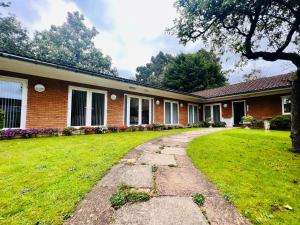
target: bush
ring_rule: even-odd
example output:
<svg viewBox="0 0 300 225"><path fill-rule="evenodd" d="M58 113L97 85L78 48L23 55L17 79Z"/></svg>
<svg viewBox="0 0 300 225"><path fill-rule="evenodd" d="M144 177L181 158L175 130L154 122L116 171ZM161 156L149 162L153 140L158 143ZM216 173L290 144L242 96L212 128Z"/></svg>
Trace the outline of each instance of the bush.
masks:
<svg viewBox="0 0 300 225"><path fill-rule="evenodd" d="M250 115L247 115L242 117L242 122L248 122L252 123L252 122L255 118L254 117Z"/></svg>
<svg viewBox="0 0 300 225"><path fill-rule="evenodd" d="M84 134L94 134L96 129L95 127L83 127L82 129L84 132Z"/></svg>
<svg viewBox="0 0 300 225"><path fill-rule="evenodd" d="M119 127L119 131L123 132L128 130L128 126L126 125L121 126Z"/></svg>
<svg viewBox="0 0 300 225"><path fill-rule="evenodd" d="M144 131L145 129L146 128L142 125L139 125L136 127L138 131Z"/></svg>
<svg viewBox="0 0 300 225"><path fill-rule="evenodd" d="M145 129L148 130L153 130L154 128L152 124L149 124L145 126Z"/></svg>
<svg viewBox="0 0 300 225"><path fill-rule="evenodd" d="M158 124L152 124L154 130L159 131L157 130L162 130L163 126L164 125Z"/></svg>
<svg viewBox="0 0 300 225"><path fill-rule="evenodd" d="M270 124L270 129L277 130L290 130L291 128L291 117L288 115L279 115L271 119Z"/></svg>
<svg viewBox="0 0 300 225"><path fill-rule="evenodd" d="M137 131L137 127L133 125L129 127L129 131L133 132Z"/></svg>
<svg viewBox="0 0 300 225"><path fill-rule="evenodd" d="M108 131L113 132L118 132L118 127L116 126L109 126L108 129Z"/></svg>
<svg viewBox="0 0 300 225"><path fill-rule="evenodd" d="M10 129L2 130L1 133L1 139L8 139L13 138L17 136L19 136L23 138L28 138L37 137L38 135L42 135L49 136L58 135L58 129L54 128L47 128L43 129Z"/></svg>
<svg viewBox="0 0 300 225"><path fill-rule="evenodd" d="M102 127L98 126L100 127L95 127L95 134L102 134L107 132L107 128L106 127Z"/></svg>
<svg viewBox="0 0 300 225"><path fill-rule="evenodd" d="M212 124L212 127L216 127L214 128L221 127L226 127L226 122L223 122L219 121L221 122L216 122Z"/></svg>
<svg viewBox="0 0 300 225"><path fill-rule="evenodd" d="M66 127L68 128L64 128L62 132L63 135L68 136L70 136L74 133L72 132L76 129L73 127Z"/></svg>
<svg viewBox="0 0 300 225"><path fill-rule="evenodd" d="M210 124L208 120L204 121L203 122L203 127L207 128L210 127Z"/></svg>
<svg viewBox="0 0 300 225"><path fill-rule="evenodd" d="M4 122L5 114L3 110L0 110L0 128L1 130L4 126Z"/></svg>
<svg viewBox="0 0 300 225"><path fill-rule="evenodd" d="M251 122L251 127L257 129L263 129L264 127L264 121L262 120L253 119L252 124Z"/></svg>

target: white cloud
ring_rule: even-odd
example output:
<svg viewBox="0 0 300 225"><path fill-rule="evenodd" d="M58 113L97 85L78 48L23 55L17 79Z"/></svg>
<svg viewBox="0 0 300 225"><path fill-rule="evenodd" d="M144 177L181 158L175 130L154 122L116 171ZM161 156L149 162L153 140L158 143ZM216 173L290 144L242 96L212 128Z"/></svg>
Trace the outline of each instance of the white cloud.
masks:
<svg viewBox="0 0 300 225"><path fill-rule="evenodd" d="M126 76L129 70L133 75L136 67L147 63L153 55L157 54L159 50L174 54L181 52L194 52L198 50L202 47L201 42L190 43L186 46L178 44L178 40L171 36L165 35L165 29L172 26L172 22L176 15L176 10L173 6L174 0L126 0L107 0L107 9L99 8L99 13L105 9L105 15L108 15L113 24L110 30L105 31L98 29L100 33L95 39L96 46L102 50L104 54L110 55L115 66L121 71L127 71ZM67 12L77 11L81 11L79 6L70 0L29 0L29 4L39 17L30 23L26 23L30 31L49 29L52 24L60 25L66 20ZM289 71L292 67L287 63L277 62L273 63L261 60L257 61L252 61L244 68L243 72L235 72L230 78L230 82L235 82L240 81L241 74L248 72L253 68L262 68L263 75L271 75ZM223 61L223 66L226 70L232 68L234 62L238 57L235 55L230 55L231 59L227 62ZM91 26L93 24L89 19L88 11L85 16L86 18L86 25Z"/></svg>

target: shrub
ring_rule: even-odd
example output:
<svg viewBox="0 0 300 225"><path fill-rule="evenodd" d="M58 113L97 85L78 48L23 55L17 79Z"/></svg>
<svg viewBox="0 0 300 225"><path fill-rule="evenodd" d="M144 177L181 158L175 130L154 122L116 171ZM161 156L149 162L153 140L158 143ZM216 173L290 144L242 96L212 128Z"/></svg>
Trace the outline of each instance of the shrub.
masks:
<svg viewBox="0 0 300 225"><path fill-rule="evenodd" d="M144 131L145 129L146 128L142 125L140 125L135 128L139 131Z"/></svg>
<svg viewBox="0 0 300 225"><path fill-rule="evenodd" d="M46 128L44 129L10 129L2 130L1 133L1 138L4 139L8 139L13 138L19 135L20 137L25 138L30 138L35 137L39 135L45 135L47 136L58 135L58 129L54 128Z"/></svg>
<svg viewBox="0 0 300 225"><path fill-rule="evenodd" d="M271 119L270 124L270 128L274 130L290 130L291 128L291 117L288 115L279 115Z"/></svg>
<svg viewBox="0 0 300 225"><path fill-rule="evenodd" d="M212 127L226 127L226 122L223 122L219 121L221 122L216 122L212 124Z"/></svg>
<svg viewBox="0 0 300 225"><path fill-rule="evenodd" d="M82 128L84 132L84 134L94 134L96 129L95 127L84 127Z"/></svg>
<svg viewBox="0 0 300 225"><path fill-rule="evenodd" d="M157 130L162 130L163 129L163 125L159 124L152 124L154 130L159 131Z"/></svg>
<svg viewBox="0 0 300 225"><path fill-rule="evenodd" d="M242 121L244 122L248 122L252 123L252 122L255 118L252 116L250 115L246 115L242 117Z"/></svg>
<svg viewBox="0 0 300 225"><path fill-rule="evenodd" d="M74 133L72 132L76 129L73 127L66 127L68 128L64 128L62 132L63 135L68 136L70 136Z"/></svg>
<svg viewBox="0 0 300 225"><path fill-rule="evenodd" d="M205 201L205 197L201 194L196 194L192 196L193 202L197 204L198 206L202 206L203 205Z"/></svg>
<svg viewBox="0 0 300 225"><path fill-rule="evenodd" d="M210 127L210 122L208 120L204 120L206 121L203 121L203 127L207 128Z"/></svg>
<svg viewBox="0 0 300 225"><path fill-rule="evenodd" d="M4 124L5 114L3 110L0 110L0 128L1 130L4 126Z"/></svg>
<svg viewBox="0 0 300 225"><path fill-rule="evenodd" d="M128 130L128 126L126 125L121 126L119 127L119 131L122 131L123 132Z"/></svg>
<svg viewBox="0 0 300 225"><path fill-rule="evenodd" d="M95 127L95 134L102 134L107 132L107 128L106 127L102 127L98 126L100 127Z"/></svg>
<svg viewBox="0 0 300 225"><path fill-rule="evenodd" d="M145 126L145 129L148 130L153 130L154 128L152 124L149 124Z"/></svg>
<svg viewBox="0 0 300 225"><path fill-rule="evenodd" d="M262 120L253 119L252 124L251 122L251 127L254 128L259 129L263 129L264 127L264 121Z"/></svg>
<svg viewBox="0 0 300 225"><path fill-rule="evenodd" d="M129 129L129 131L134 132L138 129L137 128L136 126L130 126Z"/></svg>
<svg viewBox="0 0 300 225"><path fill-rule="evenodd" d="M108 131L113 132L118 132L118 127L116 126L109 126L108 129Z"/></svg>

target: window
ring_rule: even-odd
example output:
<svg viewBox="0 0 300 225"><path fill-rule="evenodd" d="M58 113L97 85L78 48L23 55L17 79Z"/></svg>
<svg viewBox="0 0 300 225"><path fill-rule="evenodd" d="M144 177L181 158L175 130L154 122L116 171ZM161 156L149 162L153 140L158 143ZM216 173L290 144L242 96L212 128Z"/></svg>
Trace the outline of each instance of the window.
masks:
<svg viewBox="0 0 300 225"><path fill-rule="evenodd" d="M26 115L27 93L27 80L0 76L0 108L4 113L5 115L3 127L0 128L25 128L26 122Z"/></svg>
<svg viewBox="0 0 300 225"><path fill-rule="evenodd" d="M106 99L107 93L104 91L95 90L91 89L77 87L69 86L69 99L68 122L68 126L72 126L76 127L81 126L106 126Z"/></svg>
<svg viewBox="0 0 300 225"><path fill-rule="evenodd" d="M198 105L190 104L188 106L188 116L189 124L198 123L199 123L199 109Z"/></svg>
<svg viewBox="0 0 300 225"><path fill-rule="evenodd" d="M179 107L178 102L169 101L165 101L164 104L164 123L167 124L179 124Z"/></svg>
<svg viewBox="0 0 300 225"><path fill-rule="evenodd" d="M221 104L214 104L210 105L205 105L204 108L204 117L205 121L220 122L221 120Z"/></svg>
<svg viewBox="0 0 300 225"><path fill-rule="evenodd" d="M282 99L282 113L283 115L287 115L291 114L291 97L289 96L283 96Z"/></svg>
<svg viewBox="0 0 300 225"><path fill-rule="evenodd" d="M129 125L127 126L134 125L151 124L153 120L153 99L145 97L142 97L130 95L125 95L124 102L124 124Z"/></svg>

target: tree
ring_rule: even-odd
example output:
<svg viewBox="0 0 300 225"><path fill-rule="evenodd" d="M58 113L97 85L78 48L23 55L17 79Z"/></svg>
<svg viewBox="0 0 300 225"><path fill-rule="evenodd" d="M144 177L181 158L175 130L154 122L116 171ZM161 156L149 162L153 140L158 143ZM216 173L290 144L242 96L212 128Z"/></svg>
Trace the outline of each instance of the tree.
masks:
<svg viewBox="0 0 300 225"><path fill-rule="evenodd" d="M261 74L261 70L259 69L255 69L255 68L250 71L250 72L243 75L243 80L246 81L256 80L256 79L264 77Z"/></svg>
<svg viewBox="0 0 300 225"><path fill-rule="evenodd" d="M28 31L22 27L21 23L20 23L14 16L10 15L5 17L0 17L0 47L1 51L3 51L11 53L23 55L31 53L30 52L30 41L28 33Z"/></svg>
<svg viewBox="0 0 300 225"><path fill-rule="evenodd" d="M205 43L209 43L213 48L223 54L227 49L232 50L242 56L242 59L251 59L255 60L261 58L268 61L285 60L291 62L297 67L297 71L293 78L292 99L292 126L291 130L292 150L296 152L300 152L300 7L299 0L229 0L177 0L176 5L179 14L178 18L174 21L174 27L169 30L175 34L184 43L191 41L195 41L201 38Z"/></svg>
<svg viewBox="0 0 300 225"><path fill-rule="evenodd" d="M224 74L221 70L221 66L219 60L214 53L203 50L200 50L199 52L192 54L180 54L166 66L164 73L163 82L163 86L173 89L188 92L193 92L203 90L209 88L219 87L225 85L227 80Z"/></svg>
<svg viewBox="0 0 300 225"><path fill-rule="evenodd" d="M96 72L105 73L112 75L117 75L116 69L112 68L111 58L108 56L104 56L100 50L95 47L93 39L99 32L94 28L88 28L84 23L84 16L79 14L79 12L69 13L67 17L67 21L61 26L56 26L52 25L49 31L35 32L34 39L32 43L34 56L38 59L80 68Z"/></svg>
<svg viewBox="0 0 300 225"><path fill-rule="evenodd" d="M152 56L151 59L150 63L148 63L144 66L140 66L136 68L136 80L142 82L154 85L161 85L162 80L163 72L167 64L172 60L173 60L173 56L169 54L166 54L160 51L156 56Z"/></svg>

